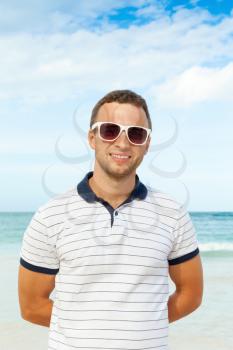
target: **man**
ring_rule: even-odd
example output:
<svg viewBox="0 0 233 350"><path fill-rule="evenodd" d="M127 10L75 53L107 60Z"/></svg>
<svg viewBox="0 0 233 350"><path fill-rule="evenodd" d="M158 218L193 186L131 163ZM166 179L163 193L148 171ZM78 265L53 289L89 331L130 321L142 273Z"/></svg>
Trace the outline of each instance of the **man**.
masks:
<svg viewBox="0 0 233 350"><path fill-rule="evenodd" d="M145 99L130 90L118 90L111 92L102 98L93 109L88 136L89 145L95 152L94 170L89 172L75 189L53 199L38 209L25 232L22 246L19 273L19 299L22 317L26 320L50 328L49 337L49 349L109 349L167 349L168 323L180 319L193 311L201 304L203 289L202 268L195 231L189 215L186 210L168 195L147 187L140 181L136 171L148 149L151 139L151 121ZM169 274L176 287L175 292L169 296L168 283ZM55 301L49 296L55 287Z"/></svg>

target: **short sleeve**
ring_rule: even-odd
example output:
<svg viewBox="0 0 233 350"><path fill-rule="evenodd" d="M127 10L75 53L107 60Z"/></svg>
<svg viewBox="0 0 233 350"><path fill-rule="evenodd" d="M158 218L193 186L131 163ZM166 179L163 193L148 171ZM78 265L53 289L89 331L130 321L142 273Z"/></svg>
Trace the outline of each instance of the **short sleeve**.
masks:
<svg viewBox="0 0 233 350"><path fill-rule="evenodd" d="M174 231L174 240L173 244L172 249L169 255L168 260L169 265L173 265L181 263L190 259L197 255L198 255L199 251L197 237L195 229L193 223L189 214L183 206L179 210L179 215L178 213L177 222Z"/></svg>
<svg viewBox="0 0 233 350"><path fill-rule="evenodd" d="M31 220L24 234L20 254L20 264L26 268L33 271L48 274L56 274L59 270L59 262L56 253L56 246L51 238L49 234L49 229L47 226L39 209L34 215Z"/></svg>

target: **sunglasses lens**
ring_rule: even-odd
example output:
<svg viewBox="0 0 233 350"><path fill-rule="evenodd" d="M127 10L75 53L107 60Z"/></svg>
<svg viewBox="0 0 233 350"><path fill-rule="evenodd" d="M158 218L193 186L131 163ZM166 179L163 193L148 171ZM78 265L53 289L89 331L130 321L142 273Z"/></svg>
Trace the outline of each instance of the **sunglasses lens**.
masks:
<svg viewBox="0 0 233 350"><path fill-rule="evenodd" d="M128 130L128 135L129 139L132 143L137 144L139 145L144 143L146 139L147 135L147 131L145 129L138 127L130 127Z"/></svg>
<svg viewBox="0 0 233 350"><path fill-rule="evenodd" d="M103 139L110 141L116 139L120 132L120 127L117 125L110 123L105 123L100 126L100 134Z"/></svg>

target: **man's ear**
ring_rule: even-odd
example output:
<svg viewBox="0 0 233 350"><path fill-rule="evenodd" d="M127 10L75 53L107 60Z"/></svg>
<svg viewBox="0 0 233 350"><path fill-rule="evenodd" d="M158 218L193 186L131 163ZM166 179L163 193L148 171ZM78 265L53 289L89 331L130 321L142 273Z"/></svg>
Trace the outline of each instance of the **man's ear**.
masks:
<svg viewBox="0 0 233 350"><path fill-rule="evenodd" d="M89 130L88 135L88 141L90 146L94 151L95 149L95 134L93 130Z"/></svg>

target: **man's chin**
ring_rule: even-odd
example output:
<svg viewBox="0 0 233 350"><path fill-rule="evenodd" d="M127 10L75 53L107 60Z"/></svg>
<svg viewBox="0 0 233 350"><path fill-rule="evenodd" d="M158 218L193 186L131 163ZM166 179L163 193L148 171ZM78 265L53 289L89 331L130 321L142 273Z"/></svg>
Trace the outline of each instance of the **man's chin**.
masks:
<svg viewBox="0 0 233 350"><path fill-rule="evenodd" d="M129 168L125 168L121 167L120 169L120 167L117 169L108 169L107 173L112 177L119 178L126 177L127 175L127 177L131 175L135 174L135 169Z"/></svg>

